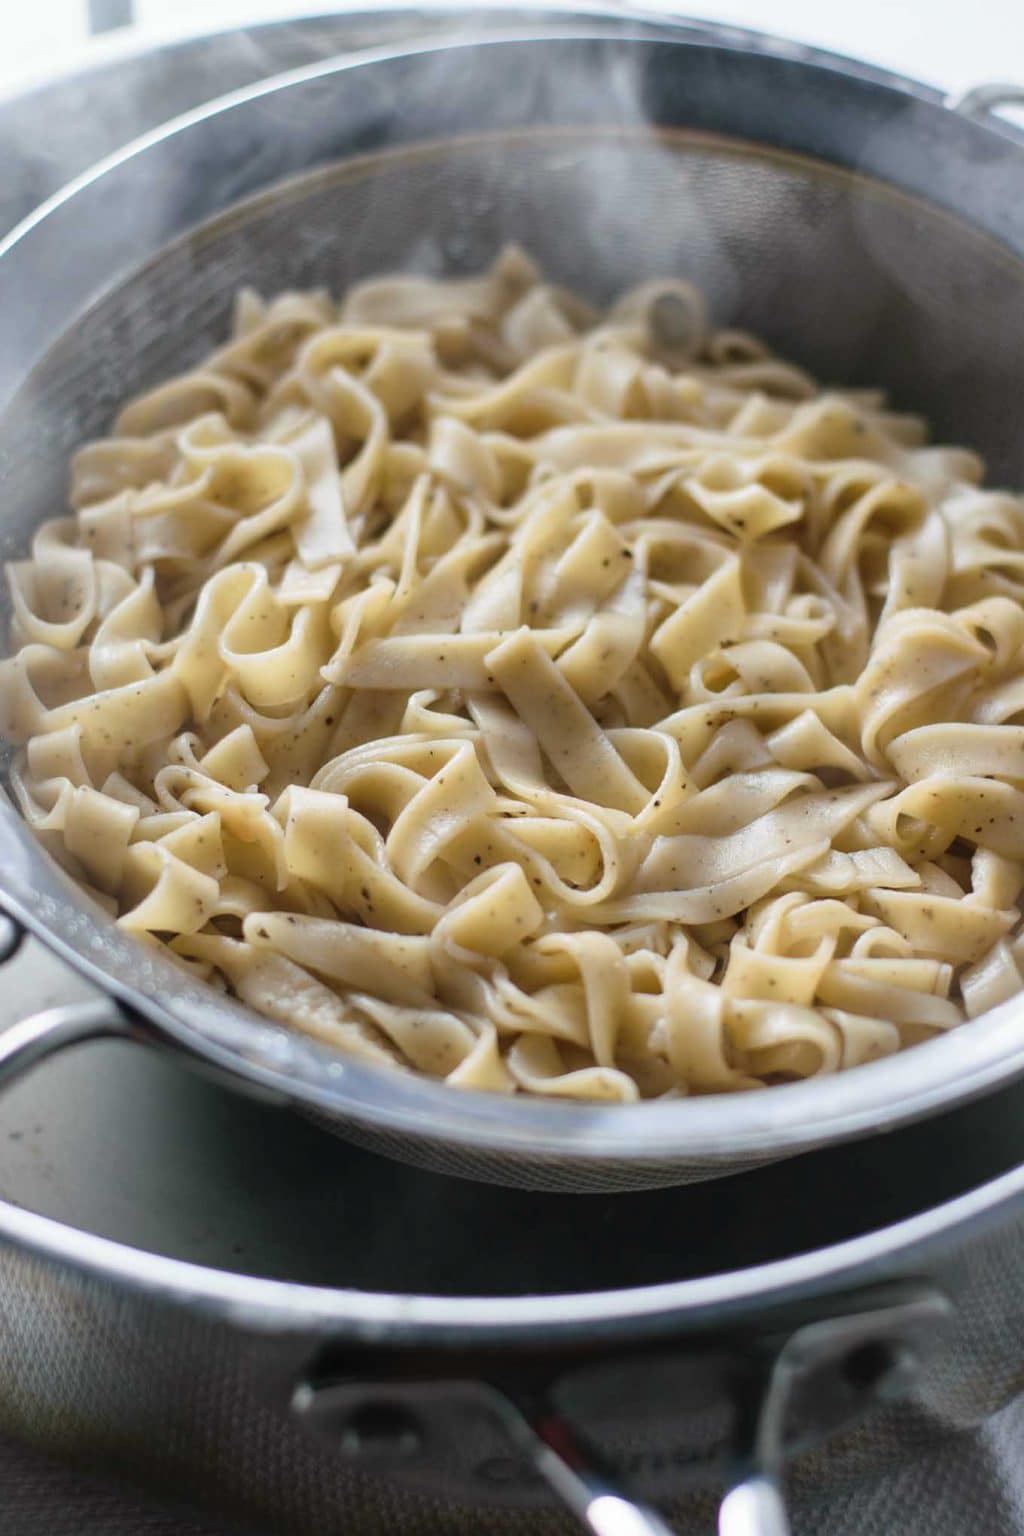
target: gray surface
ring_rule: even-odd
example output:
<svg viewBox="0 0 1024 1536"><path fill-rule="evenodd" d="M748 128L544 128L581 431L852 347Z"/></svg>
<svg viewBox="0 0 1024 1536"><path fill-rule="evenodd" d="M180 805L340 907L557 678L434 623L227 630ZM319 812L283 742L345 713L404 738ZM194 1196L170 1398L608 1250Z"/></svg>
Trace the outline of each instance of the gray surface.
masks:
<svg viewBox="0 0 1024 1536"><path fill-rule="evenodd" d="M824 1502L811 1489L801 1488L793 1500L793 1536L975 1536L1009 1536L1024 1529L1024 1481L1020 1469L1020 1448L1024 1441L1024 1403L1018 1402L993 1419L981 1432L946 1439L871 1483ZM5 1536L281 1536L277 1532L213 1520L187 1505L167 1501L113 1480L91 1476L24 1447L0 1440L0 1511ZM488 1520L478 1518L474 1524L434 1517L429 1536L488 1536ZM338 1536L358 1536L358 1532L339 1515ZM711 1536L711 1517L702 1529Z"/></svg>
<svg viewBox="0 0 1024 1536"><path fill-rule="evenodd" d="M272 1536L268 1532L211 1519L192 1506L165 1499L116 1479L98 1476L13 1441L0 1438L0 1527L6 1536Z"/></svg>

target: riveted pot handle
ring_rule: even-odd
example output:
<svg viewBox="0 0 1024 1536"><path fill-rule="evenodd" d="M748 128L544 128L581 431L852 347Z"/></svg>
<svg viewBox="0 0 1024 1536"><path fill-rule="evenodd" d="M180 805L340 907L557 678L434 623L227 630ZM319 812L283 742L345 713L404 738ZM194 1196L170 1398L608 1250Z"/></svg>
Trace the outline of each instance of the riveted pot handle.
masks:
<svg viewBox="0 0 1024 1536"><path fill-rule="evenodd" d="M459 1402L472 1406L473 1417L486 1416L495 1421L520 1464L538 1478L591 1536L674 1536L673 1529L655 1508L622 1487L619 1476L605 1470L591 1448L581 1443L574 1428L546 1394L525 1403L514 1393L482 1380L401 1380L382 1373L378 1381L320 1377L315 1372L302 1378L291 1399L292 1409L311 1430L330 1439L338 1450L351 1459L430 1459L430 1424L436 1428L437 1410ZM721 1506L719 1536L790 1536L781 1491L766 1472L737 1483Z"/></svg>
<svg viewBox="0 0 1024 1536"><path fill-rule="evenodd" d="M655 1389L655 1402L699 1401L711 1381L732 1398L731 1473L719 1512L718 1536L789 1536L781 1479L787 1456L838 1431L884 1402L902 1398L955 1315L950 1301L926 1282L906 1280L824 1300L807 1316L801 1311L745 1338L666 1351L662 1343L589 1356L537 1357L508 1345L488 1350L463 1339L438 1345L325 1345L308 1365L291 1394L291 1409L311 1431L329 1439L340 1453L352 1459L389 1461L398 1458L421 1468L454 1463L456 1477L484 1467L475 1430L489 1421L520 1466L547 1486L593 1536L671 1536L671 1527L657 1511L624 1488L622 1468L609 1465L591 1437L578 1434L579 1409L596 1396L608 1403L610 1392L625 1401ZM661 1388L647 1378L661 1369Z"/></svg>
<svg viewBox="0 0 1024 1536"><path fill-rule="evenodd" d="M984 121L1001 108L1007 106L1024 106L1024 86L1002 82L988 82L972 88L964 93L950 98L948 104L951 109L974 121Z"/></svg>

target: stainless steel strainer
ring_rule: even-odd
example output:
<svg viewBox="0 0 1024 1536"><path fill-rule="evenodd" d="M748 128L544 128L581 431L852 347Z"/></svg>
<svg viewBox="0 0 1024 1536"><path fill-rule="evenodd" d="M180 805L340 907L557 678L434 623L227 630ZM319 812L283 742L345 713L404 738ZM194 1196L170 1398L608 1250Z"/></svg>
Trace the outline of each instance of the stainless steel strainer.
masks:
<svg viewBox="0 0 1024 1536"><path fill-rule="evenodd" d="M317 67L253 89L159 131L64 192L0 246L0 477L3 489L2 554L24 551L34 525L64 506L67 456L81 440L104 430L121 400L201 357L224 335L234 289L345 284L382 269L475 270L511 238L529 248L556 277L599 301L645 276L683 273L707 290L719 320L748 326L827 380L888 385L898 403L929 415L937 432L982 450L998 481L1024 483L1024 445L1017 418L1024 301L1024 149L1005 134L876 75L741 46L552 36L436 49ZM630 1107L588 1107L466 1094L336 1057L185 977L177 966L122 934L44 855L6 800L0 807L0 905L98 983L97 1003L35 1017L0 1040L0 1077L70 1039L117 1031L176 1047L253 1089L297 1103L349 1136L393 1155L470 1176L548 1188L613 1190L699 1179L885 1128L956 1102L1024 1073L1024 1004L1012 1002L945 1038L853 1073L757 1093Z"/></svg>

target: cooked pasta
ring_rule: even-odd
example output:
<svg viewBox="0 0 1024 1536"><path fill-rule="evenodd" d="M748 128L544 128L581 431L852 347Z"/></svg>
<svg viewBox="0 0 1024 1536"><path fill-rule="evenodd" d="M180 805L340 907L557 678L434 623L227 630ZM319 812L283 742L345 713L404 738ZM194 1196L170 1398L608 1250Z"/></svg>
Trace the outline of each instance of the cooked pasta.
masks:
<svg viewBox="0 0 1024 1536"><path fill-rule="evenodd" d="M472 1088L614 1102L748 1088L853 1067L961 1024L1024 986L1019 901L1024 880L1024 500L980 487L982 464L964 449L927 446L921 421L890 412L879 392L824 389L744 333L711 329L699 294L680 280L644 284L598 316L511 249L482 277L443 281L398 277L362 283L337 305L323 292L238 296L232 339L200 365L137 399L72 464L72 514L41 526L29 557L8 567L15 643L0 672L0 725L16 744L12 792L41 841L124 927L260 1012L352 1054Z"/></svg>

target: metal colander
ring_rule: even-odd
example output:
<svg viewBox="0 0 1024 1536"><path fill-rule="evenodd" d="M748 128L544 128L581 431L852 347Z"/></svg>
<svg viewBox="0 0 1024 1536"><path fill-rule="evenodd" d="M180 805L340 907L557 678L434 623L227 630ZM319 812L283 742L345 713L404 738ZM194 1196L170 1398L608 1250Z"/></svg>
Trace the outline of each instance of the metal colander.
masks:
<svg viewBox="0 0 1024 1536"><path fill-rule="evenodd" d="M746 47L551 36L382 56L301 71L180 120L72 188L0 246L0 470L4 490L3 555L25 551L34 525L65 506L67 457L81 441L105 431L121 401L205 356L226 334L234 291L245 282L266 291L325 284L335 291L366 275L397 269L437 273L479 270L510 239L528 248L551 275L599 303L647 276L683 274L705 289L717 321L748 327L826 381L888 386L896 404L928 415L937 435L981 450L997 482L1024 482L1024 446L1016 419L1024 281L1024 205L1015 191L1024 157L1018 144L907 89L840 65L825 66ZM138 947L61 875L5 803L0 809L0 904L96 979L105 999L71 1016L37 1018L0 1043L0 1070L72 1037L116 1030L172 1043L253 1088L297 1103L343 1133L396 1156L467 1176L548 1188L613 1190L697 1180L898 1123L980 1092L1024 1071L1017 1003L908 1054L835 1078L742 1095L630 1107L583 1106L456 1093L440 1084L344 1061L190 980L163 955Z"/></svg>

